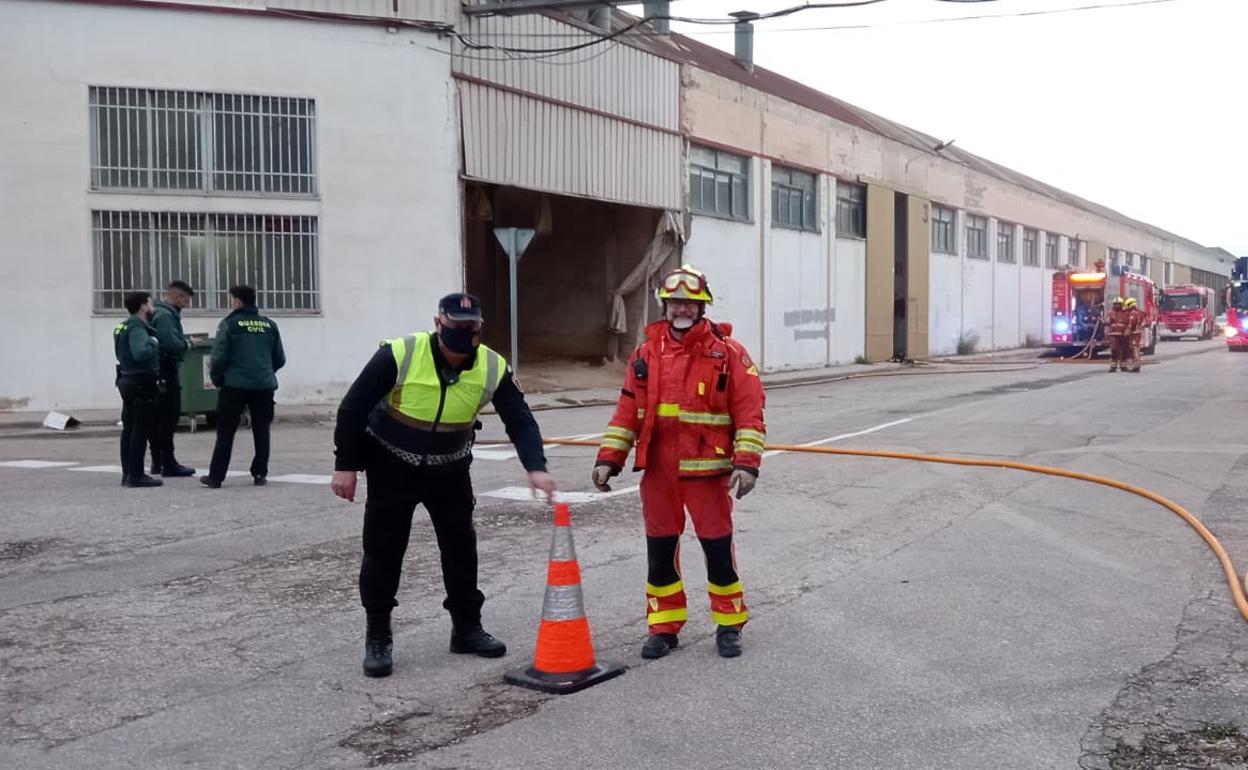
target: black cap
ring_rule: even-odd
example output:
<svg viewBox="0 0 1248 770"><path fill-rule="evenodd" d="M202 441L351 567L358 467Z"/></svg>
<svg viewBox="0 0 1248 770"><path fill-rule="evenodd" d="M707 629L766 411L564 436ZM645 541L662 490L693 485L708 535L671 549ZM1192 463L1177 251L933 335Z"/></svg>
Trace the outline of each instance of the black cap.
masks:
<svg viewBox="0 0 1248 770"><path fill-rule="evenodd" d="M470 321L483 322L480 299L475 295L463 293L453 293L442 298L439 303L439 313L454 321Z"/></svg>

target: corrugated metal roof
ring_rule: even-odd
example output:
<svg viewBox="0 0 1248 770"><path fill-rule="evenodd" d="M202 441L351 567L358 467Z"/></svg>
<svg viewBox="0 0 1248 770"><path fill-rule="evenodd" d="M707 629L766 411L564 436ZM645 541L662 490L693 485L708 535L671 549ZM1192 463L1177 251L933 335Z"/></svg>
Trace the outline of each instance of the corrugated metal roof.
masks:
<svg viewBox="0 0 1248 770"><path fill-rule="evenodd" d="M180 6L197 6L235 11L239 10L261 12L287 12L370 18L447 23L453 20L455 11L454 4L445 0L122 0L131 4L157 4L167 7ZM103 0L86 0L92 2L100 2Z"/></svg>
<svg viewBox="0 0 1248 770"><path fill-rule="evenodd" d="M941 140L858 107L790 78L756 65L751 72L741 66L732 54L680 34L658 35L648 33L644 35L623 35L619 38L627 44L715 74L828 116L834 119L935 155L932 150ZM942 151L940 156L976 171L1107 219L1147 232L1157 237L1204 249L1208 247L1158 227L1145 223L954 146ZM617 10L613 19L613 29L622 29L636 21L636 17Z"/></svg>
<svg viewBox="0 0 1248 770"><path fill-rule="evenodd" d="M460 80L459 87L466 177L529 189L670 210L681 209L682 139L678 134L655 129L476 82Z"/></svg>

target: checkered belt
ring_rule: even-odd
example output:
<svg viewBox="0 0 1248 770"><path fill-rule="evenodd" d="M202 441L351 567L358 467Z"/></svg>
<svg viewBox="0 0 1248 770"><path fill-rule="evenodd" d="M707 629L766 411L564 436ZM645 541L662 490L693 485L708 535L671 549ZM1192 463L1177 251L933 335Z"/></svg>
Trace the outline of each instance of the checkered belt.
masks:
<svg viewBox="0 0 1248 770"><path fill-rule="evenodd" d="M461 449L449 454L416 454L395 446L379 436L370 426L365 430L368 434L389 452L404 462L417 467L442 466L465 459L471 455L473 444L471 440Z"/></svg>

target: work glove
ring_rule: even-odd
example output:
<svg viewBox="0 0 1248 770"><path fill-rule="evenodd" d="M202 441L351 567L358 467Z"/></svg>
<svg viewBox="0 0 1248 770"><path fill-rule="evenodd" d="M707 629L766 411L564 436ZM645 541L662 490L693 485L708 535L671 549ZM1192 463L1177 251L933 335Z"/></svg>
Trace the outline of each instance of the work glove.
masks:
<svg viewBox="0 0 1248 770"><path fill-rule="evenodd" d="M735 491L735 496L738 500L742 498L754 488L757 482L757 475L746 470L742 469L734 469L730 477L729 488L730 492Z"/></svg>
<svg viewBox="0 0 1248 770"><path fill-rule="evenodd" d="M607 493L611 488L608 482L610 478L620 474L620 469L616 466L609 464L601 464L594 467L592 473L592 481L596 489Z"/></svg>

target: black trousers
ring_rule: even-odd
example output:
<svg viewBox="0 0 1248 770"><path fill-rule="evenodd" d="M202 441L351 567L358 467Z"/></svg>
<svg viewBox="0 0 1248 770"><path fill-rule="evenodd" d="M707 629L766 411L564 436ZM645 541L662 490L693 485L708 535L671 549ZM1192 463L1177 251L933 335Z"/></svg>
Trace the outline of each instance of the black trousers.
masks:
<svg viewBox="0 0 1248 770"><path fill-rule="evenodd" d="M455 628L479 625L484 596L478 587L478 559L473 513L475 503L468 466L453 470L431 470L417 468L398 459L373 442L366 471L367 489L363 530L363 555L359 579L360 600L367 612L387 614L397 605L396 597L415 507L423 503L430 516L440 553L441 566L446 596L442 606L450 613Z"/></svg>
<svg viewBox="0 0 1248 770"><path fill-rule="evenodd" d="M181 413L181 389L178 370L176 366L161 364L161 377L165 383L165 391L158 396L154 433L150 440L152 467L159 473L166 465L171 467L177 462L174 447L174 436Z"/></svg>
<svg viewBox="0 0 1248 770"><path fill-rule="evenodd" d="M219 391L216 418L216 439L208 476L218 482L224 480L229 467L235 435L245 408L249 411L255 451L249 471L253 477L267 477L271 442L271 427L274 417L274 390L251 390L225 387Z"/></svg>
<svg viewBox="0 0 1248 770"><path fill-rule="evenodd" d="M121 375L116 382L122 400L122 418L123 428L120 441L120 457L123 477L137 477L145 474L144 459L149 437L153 434L156 423L158 391L156 375Z"/></svg>

